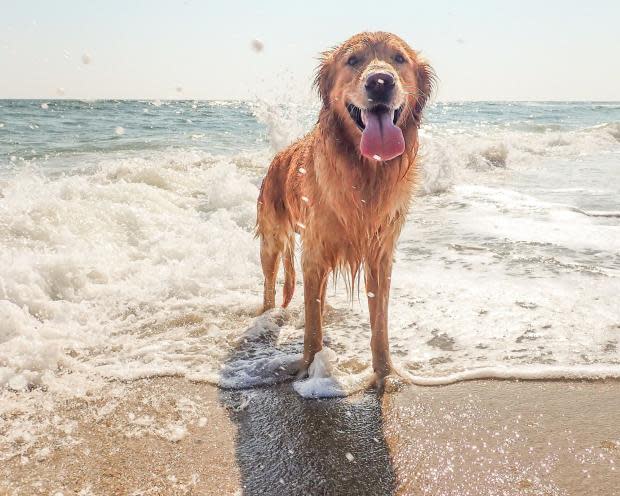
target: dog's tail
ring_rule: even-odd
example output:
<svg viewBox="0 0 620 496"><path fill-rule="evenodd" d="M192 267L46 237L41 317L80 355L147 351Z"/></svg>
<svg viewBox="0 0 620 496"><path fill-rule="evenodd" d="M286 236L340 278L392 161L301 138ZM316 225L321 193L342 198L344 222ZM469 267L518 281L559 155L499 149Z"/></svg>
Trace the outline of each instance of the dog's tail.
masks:
<svg viewBox="0 0 620 496"><path fill-rule="evenodd" d="M294 257L295 245L295 238L293 234L289 239L286 245L283 256L283 261L285 276L283 291L283 300L282 307L286 308L290 302L293 296L295 288L296 280Z"/></svg>

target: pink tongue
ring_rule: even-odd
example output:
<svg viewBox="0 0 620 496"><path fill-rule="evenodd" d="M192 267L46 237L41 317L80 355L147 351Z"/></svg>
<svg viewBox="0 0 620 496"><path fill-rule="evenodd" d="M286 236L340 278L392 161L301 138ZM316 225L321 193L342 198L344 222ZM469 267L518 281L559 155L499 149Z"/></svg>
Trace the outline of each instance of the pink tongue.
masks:
<svg viewBox="0 0 620 496"><path fill-rule="evenodd" d="M360 144L360 149L363 156L380 161L387 161L400 155L404 152L405 144L403 135L401 129L392 123L392 112L372 112L364 111L365 125Z"/></svg>

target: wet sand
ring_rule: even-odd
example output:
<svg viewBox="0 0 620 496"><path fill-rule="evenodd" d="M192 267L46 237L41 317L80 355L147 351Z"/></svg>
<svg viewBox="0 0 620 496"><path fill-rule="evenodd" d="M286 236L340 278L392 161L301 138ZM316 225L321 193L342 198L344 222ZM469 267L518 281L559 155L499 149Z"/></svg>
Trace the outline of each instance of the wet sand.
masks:
<svg viewBox="0 0 620 496"><path fill-rule="evenodd" d="M372 391L344 399L305 400L296 395L290 385L243 391L223 391L212 386L179 378L156 378L123 384L113 383L96 395L43 406L35 412L21 411L3 412L0 431L19 425L28 426L31 435L15 436L2 447L4 457L0 467L0 494L99 494L173 495L188 494L233 494L512 495L620 495L620 382L547 382L479 381L429 388L411 386L379 398Z"/></svg>

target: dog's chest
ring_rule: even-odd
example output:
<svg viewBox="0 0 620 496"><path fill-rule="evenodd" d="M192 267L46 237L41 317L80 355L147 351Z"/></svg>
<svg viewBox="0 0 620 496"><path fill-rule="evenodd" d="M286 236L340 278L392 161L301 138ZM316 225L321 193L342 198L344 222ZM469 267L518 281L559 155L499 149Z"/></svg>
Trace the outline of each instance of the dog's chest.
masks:
<svg viewBox="0 0 620 496"><path fill-rule="evenodd" d="M409 191L397 182L385 183L352 180L348 183L342 179L338 182L330 181L316 185L320 188L319 203L308 207L306 221L315 236L321 238L324 243L344 247L350 246L357 251L364 251L364 247L381 238L397 222L401 222L407 211L410 195Z"/></svg>

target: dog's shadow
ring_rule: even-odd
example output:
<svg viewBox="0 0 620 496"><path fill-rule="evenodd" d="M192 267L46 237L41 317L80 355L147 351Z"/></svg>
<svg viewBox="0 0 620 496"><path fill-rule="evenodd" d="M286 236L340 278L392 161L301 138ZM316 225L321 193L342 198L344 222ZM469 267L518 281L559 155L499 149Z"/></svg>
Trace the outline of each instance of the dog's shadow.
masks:
<svg viewBox="0 0 620 496"><path fill-rule="evenodd" d="M390 453L383 431L383 401L375 392L363 392L347 398L321 399L304 399L296 393L290 382L282 382L286 373L286 359L282 358L282 366L265 368L262 372L277 374L274 378L275 385L243 390L221 389L219 394L220 402L226 407L232 421L237 425L236 444L236 459L240 472L243 495L265 494L274 495L336 495L340 494L373 495L395 494L396 481ZM256 323L248 328L228 357L223 371L230 383L230 375L239 370L239 366L259 353L266 363L279 363L272 358L301 352L301 344L290 345L284 349L278 342L280 325L268 327L267 332L257 333ZM261 341L259 347L256 343L257 334Z"/></svg>

